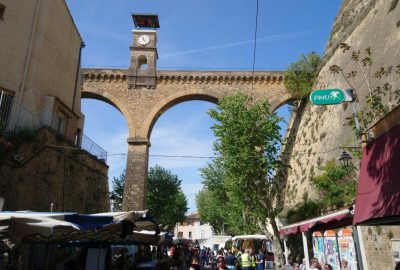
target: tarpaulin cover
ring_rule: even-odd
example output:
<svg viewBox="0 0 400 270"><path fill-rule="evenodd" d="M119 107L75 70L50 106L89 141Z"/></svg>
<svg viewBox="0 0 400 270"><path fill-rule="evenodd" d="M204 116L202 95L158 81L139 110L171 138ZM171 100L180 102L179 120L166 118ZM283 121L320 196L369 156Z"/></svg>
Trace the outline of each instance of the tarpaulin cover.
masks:
<svg viewBox="0 0 400 270"><path fill-rule="evenodd" d="M325 230L339 228L347 226L352 224L352 216L349 209L343 209L338 211L330 213L326 215L311 219L307 220L281 227L279 231L281 235L295 234L301 232L320 230Z"/></svg>
<svg viewBox="0 0 400 270"><path fill-rule="evenodd" d="M397 124L391 129L376 139L363 149L359 181L356 199L356 209L353 221L353 224L373 224L371 223L389 224L395 222L399 223L400 217L400 124Z"/></svg>
<svg viewBox="0 0 400 270"><path fill-rule="evenodd" d="M64 243L74 241L98 241L109 242L132 241L147 241L155 244L159 239L159 233L158 226L151 217L147 216L145 211L131 212L103 213L95 215L81 215L74 213L18 212L0 212L0 236L4 239L9 239L12 245L18 246L25 241L30 242ZM151 230L154 232L140 233L144 230Z"/></svg>
<svg viewBox="0 0 400 270"><path fill-rule="evenodd" d="M73 223L78 226L84 230L94 230L103 226L107 224L109 224L113 222L113 217L111 216L93 216L89 215L73 214L66 214L64 218L65 221L68 222Z"/></svg>

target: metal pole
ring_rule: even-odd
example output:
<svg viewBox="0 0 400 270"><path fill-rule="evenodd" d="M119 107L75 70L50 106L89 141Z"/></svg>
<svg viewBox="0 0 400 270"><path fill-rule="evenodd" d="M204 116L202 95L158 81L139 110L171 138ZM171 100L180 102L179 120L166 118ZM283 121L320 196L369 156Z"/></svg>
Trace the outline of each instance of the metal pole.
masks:
<svg viewBox="0 0 400 270"><path fill-rule="evenodd" d="M355 229L356 240L358 245L356 245L356 247L358 246L358 250L360 254L361 260L359 263L360 269L363 270L368 270L368 265L366 260L365 249L362 237L361 226L355 226L356 230ZM359 258L356 259L359 260Z"/></svg>
<svg viewBox="0 0 400 270"><path fill-rule="evenodd" d="M308 251L308 247L307 238L305 232L302 232L302 239L303 243L304 255L306 263L306 269L309 269L310 268L310 264Z"/></svg>
<svg viewBox="0 0 400 270"><path fill-rule="evenodd" d="M284 246L284 250L285 264L288 264L288 253L286 241L286 237L283 238Z"/></svg>

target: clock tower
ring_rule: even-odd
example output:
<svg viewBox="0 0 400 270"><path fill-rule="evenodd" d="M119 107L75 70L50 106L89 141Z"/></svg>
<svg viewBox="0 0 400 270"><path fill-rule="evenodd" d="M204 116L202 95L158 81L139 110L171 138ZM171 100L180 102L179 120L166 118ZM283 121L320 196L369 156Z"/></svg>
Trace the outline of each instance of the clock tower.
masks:
<svg viewBox="0 0 400 270"><path fill-rule="evenodd" d="M156 63L158 58L156 45L157 41L157 32L156 30L159 26L158 16L151 14L134 14L132 15L134 22L135 28L133 31L133 44L130 48L130 52L131 60L127 75L128 87L130 89L146 87L149 88L154 88L156 81Z"/></svg>

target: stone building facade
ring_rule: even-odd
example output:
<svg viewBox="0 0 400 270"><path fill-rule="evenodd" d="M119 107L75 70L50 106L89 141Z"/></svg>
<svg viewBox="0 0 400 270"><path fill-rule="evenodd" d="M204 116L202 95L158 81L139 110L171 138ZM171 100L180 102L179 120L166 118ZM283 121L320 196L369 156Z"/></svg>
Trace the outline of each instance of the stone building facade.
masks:
<svg viewBox="0 0 400 270"><path fill-rule="evenodd" d="M13 1L9 0L0 0L3 8L0 32L0 36L5 37L0 39L0 90L2 97L1 111L0 115L4 128L12 129L18 126L38 127L43 124L51 125L71 141L79 139L83 124L83 117L80 111L80 56L82 40L74 23L64 0Z"/></svg>
<svg viewBox="0 0 400 270"><path fill-rule="evenodd" d="M198 213L193 213L186 216L184 221L176 224L174 228L174 236L177 237L195 240L202 239L208 239L212 237L214 233L213 232L212 228L208 223L204 223L201 221Z"/></svg>
<svg viewBox="0 0 400 270"><path fill-rule="evenodd" d="M51 128L43 127L25 139L16 149L11 149L10 154L0 158L0 196L4 198L3 210L10 211L22 210L43 211L90 213L109 212L110 208L108 197L108 166L96 157L83 150L72 148L70 143L60 136ZM16 154L20 159L14 159Z"/></svg>
<svg viewBox="0 0 400 270"><path fill-rule="evenodd" d="M5 199L4 210L25 210L50 211L51 207L55 211L76 211L88 213L109 211L108 192L107 166L104 161L80 149L82 140L83 120L80 103L81 97L79 90L81 86L80 59L83 42L64 0L48 0L26 1L0 0L0 93L0 196Z"/></svg>

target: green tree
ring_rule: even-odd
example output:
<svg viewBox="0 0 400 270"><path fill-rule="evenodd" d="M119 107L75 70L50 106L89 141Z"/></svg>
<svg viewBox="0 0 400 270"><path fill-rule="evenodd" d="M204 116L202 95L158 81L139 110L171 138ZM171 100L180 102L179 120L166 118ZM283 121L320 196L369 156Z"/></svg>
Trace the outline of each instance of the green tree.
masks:
<svg viewBox="0 0 400 270"><path fill-rule="evenodd" d="M317 53L311 52L306 56L302 53L297 61L292 63L288 68L285 74L284 84L294 99L300 100L307 96L311 93L313 85L318 74L318 68L321 62L321 59Z"/></svg>
<svg viewBox="0 0 400 270"><path fill-rule="evenodd" d="M316 188L322 198L320 203L326 210L337 209L354 203L354 200L357 186L356 182L357 176L357 171L354 165L346 166L341 166L336 163L335 160L329 160L325 165L321 167L322 174L311 178L311 181Z"/></svg>
<svg viewBox="0 0 400 270"><path fill-rule="evenodd" d="M118 177L114 177L112 181L112 186L113 188L112 193L111 191L114 200L113 205L113 211L121 211L122 209L122 203L124 190L125 176L125 171Z"/></svg>
<svg viewBox="0 0 400 270"><path fill-rule="evenodd" d="M203 221L210 223L216 233L221 233L235 235L242 234L246 227L242 215L241 208L233 207L232 203L228 201L227 189L224 184L224 173L220 157L216 158L204 168L200 169L202 178L203 179L202 183L204 187L196 196L196 203L199 214Z"/></svg>
<svg viewBox="0 0 400 270"><path fill-rule="evenodd" d="M184 220L186 213L188 209L187 204L187 200L181 188L181 180L178 179L177 175L172 174L172 172L160 166L156 165L155 167L150 168L148 179L148 187L147 202L148 208L151 213L164 228L169 231L172 231L176 223Z"/></svg>
<svg viewBox="0 0 400 270"><path fill-rule="evenodd" d="M232 221L243 220L243 226L240 233L253 233L261 230L272 239L272 235L265 229L269 222L274 229L275 239L279 239L277 226L274 219L279 210L273 205L274 197L279 191L279 179L274 175L281 164L277 157L281 140L279 123L282 119L270 112L270 106L268 101L255 101L244 94L238 93L222 98L217 108L209 112L210 116L218 122L212 128L217 139L214 145L215 150L220 156L218 161L223 171L223 185L226 191L226 199L225 204L229 205L229 209L234 209L238 211L228 211L224 214Z"/></svg>

